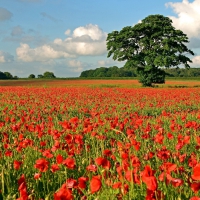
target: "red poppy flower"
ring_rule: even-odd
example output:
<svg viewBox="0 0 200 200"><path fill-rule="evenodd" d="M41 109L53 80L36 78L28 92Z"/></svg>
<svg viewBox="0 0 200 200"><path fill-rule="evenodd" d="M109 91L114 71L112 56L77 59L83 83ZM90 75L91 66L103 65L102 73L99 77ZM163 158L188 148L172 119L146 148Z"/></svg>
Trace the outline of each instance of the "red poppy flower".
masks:
<svg viewBox="0 0 200 200"><path fill-rule="evenodd" d="M200 197L192 197L188 200L200 200Z"/></svg>
<svg viewBox="0 0 200 200"><path fill-rule="evenodd" d="M142 180L146 185L148 190L150 190L155 191L157 188L157 181L155 177L154 176L154 171L150 168L151 167L147 165L146 167L145 165L145 169L144 169L141 174L142 176Z"/></svg>
<svg viewBox="0 0 200 200"><path fill-rule="evenodd" d="M90 165L85 168L89 171L96 172L97 170L97 166L95 165Z"/></svg>
<svg viewBox="0 0 200 200"><path fill-rule="evenodd" d="M90 182L90 189L92 194L99 191L101 188L102 184L99 176L93 176Z"/></svg>
<svg viewBox="0 0 200 200"><path fill-rule="evenodd" d="M96 158L95 161L97 165L101 166L105 169L108 169L109 170L111 166L110 161L104 158L100 157L98 158Z"/></svg>
<svg viewBox="0 0 200 200"><path fill-rule="evenodd" d="M36 180L40 178L41 178L42 175L39 173L35 173L34 178Z"/></svg>
<svg viewBox="0 0 200 200"><path fill-rule="evenodd" d="M59 166L56 164L52 164L51 166L51 170L53 173L59 170Z"/></svg>
<svg viewBox="0 0 200 200"><path fill-rule="evenodd" d="M49 163L46 159L43 158L36 160L36 164L33 166L41 172L46 172L48 169L48 165Z"/></svg>
<svg viewBox="0 0 200 200"><path fill-rule="evenodd" d="M70 158L65 159L63 162L63 163L66 167L70 169L74 169L76 167L75 164L75 160L74 159L69 157Z"/></svg>
<svg viewBox="0 0 200 200"><path fill-rule="evenodd" d="M197 183L195 182L190 185L190 186L193 192L195 192L195 193L199 191L200 189L200 183Z"/></svg>
<svg viewBox="0 0 200 200"><path fill-rule="evenodd" d="M69 122L72 123L77 123L79 119L77 118L79 117L74 117L70 119Z"/></svg>
<svg viewBox="0 0 200 200"><path fill-rule="evenodd" d="M192 179L196 180L200 180L200 164L197 164L193 169Z"/></svg>
<svg viewBox="0 0 200 200"><path fill-rule="evenodd" d="M26 183L24 174L22 174L22 175L18 181L18 187L19 185L18 189L20 194L20 198L17 199L20 200L28 200L28 196Z"/></svg>
<svg viewBox="0 0 200 200"><path fill-rule="evenodd" d="M77 181L74 179L70 179L72 178L68 179L67 179L66 183L66 187L69 188L75 188L77 185Z"/></svg>
<svg viewBox="0 0 200 200"><path fill-rule="evenodd" d="M14 160L14 169L19 170L22 163L21 161Z"/></svg>
<svg viewBox="0 0 200 200"><path fill-rule="evenodd" d="M51 158L53 157L53 154L50 153L51 150L47 149L49 150L46 150L42 153L44 157Z"/></svg>
<svg viewBox="0 0 200 200"><path fill-rule="evenodd" d="M171 181L171 182L174 187L178 187L182 185L183 185L184 181L181 179L173 178Z"/></svg>
<svg viewBox="0 0 200 200"><path fill-rule="evenodd" d="M114 189L116 189L121 188L122 184L121 182L117 182L113 184L112 187Z"/></svg>
<svg viewBox="0 0 200 200"><path fill-rule="evenodd" d="M59 154L59 156L58 154L56 158L57 164L61 164L63 161L63 156Z"/></svg>
<svg viewBox="0 0 200 200"><path fill-rule="evenodd" d="M54 200L73 200L74 199L72 193L72 191L66 187L66 184L63 184L59 190L59 191L54 194Z"/></svg>
<svg viewBox="0 0 200 200"><path fill-rule="evenodd" d="M12 157L12 151L8 150L5 152L5 156L8 157Z"/></svg>
<svg viewBox="0 0 200 200"><path fill-rule="evenodd" d="M86 187L86 183L88 180L88 178L84 177L79 177L78 180L78 188L83 189L87 188Z"/></svg>

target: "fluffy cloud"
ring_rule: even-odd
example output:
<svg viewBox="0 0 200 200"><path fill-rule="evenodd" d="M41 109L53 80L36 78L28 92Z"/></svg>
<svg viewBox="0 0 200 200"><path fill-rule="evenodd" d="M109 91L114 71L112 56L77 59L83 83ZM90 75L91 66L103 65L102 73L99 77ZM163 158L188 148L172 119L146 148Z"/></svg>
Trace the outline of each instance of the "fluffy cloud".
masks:
<svg viewBox="0 0 200 200"><path fill-rule="evenodd" d="M16 49L16 53L17 55L19 60L23 60L25 62L42 61L48 61L49 59L64 58L73 57L68 54L68 53L60 51L55 51L52 47L48 45L44 45L40 47L34 48L36 49L31 49L29 45L27 44L22 44Z"/></svg>
<svg viewBox="0 0 200 200"><path fill-rule="evenodd" d="M12 13L6 9L1 7L0 8L0 21L3 21L11 19L12 15Z"/></svg>
<svg viewBox="0 0 200 200"><path fill-rule="evenodd" d="M71 69L71 71L76 72L81 72L83 69L83 65L84 65L81 61L75 60L69 60L68 63L68 65Z"/></svg>
<svg viewBox="0 0 200 200"><path fill-rule="evenodd" d="M119 66L120 67L124 65L125 63L125 61L119 62L120 61L115 61L112 59L108 59L106 60L99 60L97 63L98 66L100 67L104 67Z"/></svg>
<svg viewBox="0 0 200 200"><path fill-rule="evenodd" d="M70 35L71 31L72 30L68 29L65 31L65 35Z"/></svg>
<svg viewBox="0 0 200 200"><path fill-rule="evenodd" d="M0 51L0 63L10 62L14 61L14 56L13 56L10 54L6 52Z"/></svg>
<svg viewBox="0 0 200 200"><path fill-rule="evenodd" d="M196 56L192 59L193 63L191 65L195 67L198 66L200 66L200 56Z"/></svg>
<svg viewBox="0 0 200 200"><path fill-rule="evenodd" d="M74 38L78 38L82 36L89 36L92 40L96 41L95 40L97 41L102 39L103 37L103 40L105 36L106 38L106 34L96 25L88 24L90 25L86 25L85 27L79 27L74 30L73 35Z"/></svg>
<svg viewBox="0 0 200 200"><path fill-rule="evenodd" d="M33 48L29 48L31 47L27 44L23 44L22 43L20 47L16 49L16 53L19 59L26 62L39 61L45 61L49 59L62 58L72 57L79 56L87 56L91 55L95 56L98 55L102 55L106 53L106 40L107 34L104 32L96 25L94 25L90 24L83 27L79 27L74 30L72 34L72 36L67 36L67 38L63 40L59 38L57 38L52 42L39 47ZM69 30L67 30L66 32L65 30L65 35L71 34Z"/></svg>
<svg viewBox="0 0 200 200"><path fill-rule="evenodd" d="M185 33L190 37L200 37L200 0L195 0L192 2L187 1L189 0L184 0L181 2L175 2L177 3L170 2L166 4L167 7L171 7L178 16L179 17L170 16L173 22L173 24L176 28L181 30Z"/></svg>
<svg viewBox="0 0 200 200"><path fill-rule="evenodd" d="M67 52L76 55L101 55L105 53L106 51L106 40L107 34L104 32L96 25L95 25L90 24L83 27L79 27L74 30L72 36L73 37L68 37L64 40L59 39L59 38L54 40L54 44L63 49Z"/></svg>

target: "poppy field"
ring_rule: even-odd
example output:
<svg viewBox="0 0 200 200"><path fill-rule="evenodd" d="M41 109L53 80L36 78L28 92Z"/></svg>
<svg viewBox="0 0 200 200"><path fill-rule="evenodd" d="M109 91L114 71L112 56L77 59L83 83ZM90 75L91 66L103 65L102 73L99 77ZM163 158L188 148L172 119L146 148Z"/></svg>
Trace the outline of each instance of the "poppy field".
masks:
<svg viewBox="0 0 200 200"><path fill-rule="evenodd" d="M187 88L137 88L115 87L78 87L74 86L68 87L42 87L9 86L0 88L0 172L0 199L11 200L15 199L22 200L71 200L75 199L86 200L121 200L137 199L156 200L200 200L200 89L195 87Z"/></svg>

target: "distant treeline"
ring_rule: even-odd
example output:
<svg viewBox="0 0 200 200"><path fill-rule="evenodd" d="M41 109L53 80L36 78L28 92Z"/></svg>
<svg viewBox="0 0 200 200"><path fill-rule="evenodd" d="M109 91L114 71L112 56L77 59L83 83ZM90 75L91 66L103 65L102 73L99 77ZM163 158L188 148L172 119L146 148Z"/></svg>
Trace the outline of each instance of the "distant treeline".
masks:
<svg viewBox="0 0 200 200"><path fill-rule="evenodd" d="M127 69L123 67L121 68L116 67L118 66L112 66L114 67L105 68L107 67L102 67L94 69L87 70L82 72L80 76L82 78L104 77L137 77L137 74L136 69ZM188 69L182 68L171 68L169 69L162 69L165 71L166 77L200 77L200 68L192 68Z"/></svg>
<svg viewBox="0 0 200 200"><path fill-rule="evenodd" d="M133 70L128 70L124 68L119 68L116 66L112 66L114 67L105 68L107 67L102 67L94 69L83 71L80 76L81 77L135 77L137 76L135 71Z"/></svg>
<svg viewBox="0 0 200 200"><path fill-rule="evenodd" d="M14 76L9 72L1 72L0 70L0 80L5 79L19 79L19 77L15 76ZM37 78L41 79L42 78L48 78L46 79L56 78L56 77L53 72L52 72L47 71L42 74L44 75L40 74L38 75ZM33 79L36 78L36 76L34 74L30 74L27 78L29 79Z"/></svg>
<svg viewBox="0 0 200 200"><path fill-rule="evenodd" d="M0 70L0 79L18 79L18 77L17 76L13 76L10 72L1 72Z"/></svg>
<svg viewBox="0 0 200 200"><path fill-rule="evenodd" d="M105 68L107 67L102 67L94 69L87 70L82 72L80 76L80 78L104 78L109 77L113 78L126 77L137 77L137 73L136 69L127 69L123 67L121 68L116 67L118 66L112 66L114 67ZM193 77L200 77L200 68L192 68L188 69L182 68L172 68L168 69L163 69L165 72L166 77L188 77L186 78ZM9 72L1 72L0 70L0 79L17 79L20 77L14 76ZM48 71L43 74L44 75L40 74L37 77L37 78L41 79L42 78L58 78L60 77L56 77L53 72L48 72ZM34 74L30 74L27 78L31 79L36 78L36 77Z"/></svg>

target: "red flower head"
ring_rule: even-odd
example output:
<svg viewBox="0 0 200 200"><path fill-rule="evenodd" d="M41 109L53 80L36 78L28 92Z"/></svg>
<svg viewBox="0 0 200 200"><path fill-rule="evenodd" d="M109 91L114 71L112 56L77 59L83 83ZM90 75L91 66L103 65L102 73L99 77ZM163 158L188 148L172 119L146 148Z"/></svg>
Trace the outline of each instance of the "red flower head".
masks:
<svg viewBox="0 0 200 200"><path fill-rule="evenodd" d="M14 169L19 170L22 163L21 161L14 160L14 164L13 162L14 166Z"/></svg>
<svg viewBox="0 0 200 200"><path fill-rule="evenodd" d="M63 184L59 190L59 191L54 194L54 200L73 200L73 198L72 191L66 187L66 184Z"/></svg>
<svg viewBox="0 0 200 200"><path fill-rule="evenodd" d="M59 154L59 156L58 154L56 158L57 164L61 164L63 161L63 156Z"/></svg>
<svg viewBox="0 0 200 200"><path fill-rule="evenodd" d="M34 178L36 180L40 178L41 178L42 175L39 173L35 173Z"/></svg>
<svg viewBox="0 0 200 200"><path fill-rule="evenodd" d="M95 161L97 165L101 166L105 169L109 170L111 166L110 161L105 158L99 157L100 158L96 158Z"/></svg>
<svg viewBox="0 0 200 200"><path fill-rule="evenodd" d="M59 170L59 166L56 164L52 164L51 169L51 170L53 173Z"/></svg>
<svg viewBox="0 0 200 200"><path fill-rule="evenodd" d="M83 189L87 188L86 187L86 183L88 180L89 179L85 177L82 177L78 178L78 188Z"/></svg>
<svg viewBox="0 0 200 200"><path fill-rule="evenodd" d="M46 172L48 169L48 164L49 164L47 160L43 158L36 160L36 164L33 166L41 172Z"/></svg>
<svg viewBox="0 0 200 200"><path fill-rule="evenodd" d="M93 176L90 182L90 189L92 194L99 191L101 188L102 184L99 176Z"/></svg>
<svg viewBox="0 0 200 200"><path fill-rule="evenodd" d="M157 188L157 181L154 175L154 171L149 167L151 166L145 166L145 169L143 170L141 174L142 174L142 180L146 185L148 190L155 191Z"/></svg>
<svg viewBox="0 0 200 200"><path fill-rule="evenodd" d="M18 189L20 194L20 198L17 199L20 200L28 200L28 196L26 183L24 174L23 174L18 181L18 187L19 185Z"/></svg>
<svg viewBox="0 0 200 200"><path fill-rule="evenodd" d="M196 196L192 197L191 196L190 200L200 200L200 197L194 197Z"/></svg>
<svg viewBox="0 0 200 200"><path fill-rule="evenodd" d="M193 168L193 172L192 179L196 180L200 180L200 164L198 164Z"/></svg>
<svg viewBox="0 0 200 200"><path fill-rule="evenodd" d="M97 170L97 166L95 165L90 165L85 168L89 171L96 172Z"/></svg>
<svg viewBox="0 0 200 200"><path fill-rule="evenodd" d="M63 162L63 163L66 167L70 169L74 169L76 167L75 162L75 160L74 159L69 157L70 158L65 159Z"/></svg>

